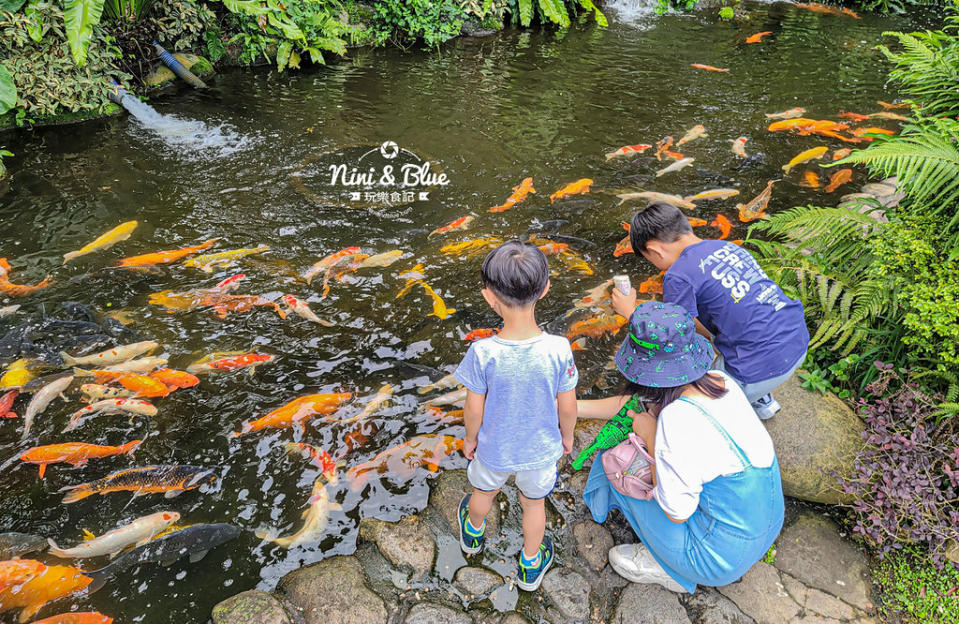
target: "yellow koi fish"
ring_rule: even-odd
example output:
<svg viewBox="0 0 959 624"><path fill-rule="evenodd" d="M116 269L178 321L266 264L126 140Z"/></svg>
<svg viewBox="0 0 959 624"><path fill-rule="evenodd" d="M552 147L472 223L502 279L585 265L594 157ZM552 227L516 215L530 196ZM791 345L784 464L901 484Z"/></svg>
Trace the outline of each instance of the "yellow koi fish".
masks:
<svg viewBox="0 0 959 624"><path fill-rule="evenodd" d="M501 243L501 239L493 237L487 238L473 239L460 242L447 244L440 248L440 252L449 255L471 255L489 247L494 247Z"/></svg>
<svg viewBox="0 0 959 624"><path fill-rule="evenodd" d="M270 247L266 245L262 245L255 248L244 248L202 255L193 257L186 260L182 263L184 266L201 269L205 272L210 273L218 266L228 267L233 261L250 255L263 253L269 251Z"/></svg>
<svg viewBox="0 0 959 624"><path fill-rule="evenodd" d="M803 151L782 167L783 171L787 173L795 166L809 161L821 158L829 149L823 145Z"/></svg>
<svg viewBox="0 0 959 624"><path fill-rule="evenodd" d="M394 250L370 256L361 262L357 268L360 269L374 267L385 267L389 266L401 258L403 254L402 250L397 249Z"/></svg>
<svg viewBox="0 0 959 624"><path fill-rule="evenodd" d="M431 297L433 301L433 310L430 315L435 316L441 319L445 319L456 311L454 308L448 308L442 298L427 284L421 281L420 284Z"/></svg>
<svg viewBox="0 0 959 624"><path fill-rule="evenodd" d="M64 254L64 264L75 258L100 250L108 248L117 243L125 240L129 238L134 230L138 225L138 221L132 220L121 224L100 236L90 243L82 247L78 250Z"/></svg>
<svg viewBox="0 0 959 624"><path fill-rule="evenodd" d="M704 201L721 200L736 196L740 194L740 190L732 189L721 188L708 190L686 197L684 201L691 202Z"/></svg>

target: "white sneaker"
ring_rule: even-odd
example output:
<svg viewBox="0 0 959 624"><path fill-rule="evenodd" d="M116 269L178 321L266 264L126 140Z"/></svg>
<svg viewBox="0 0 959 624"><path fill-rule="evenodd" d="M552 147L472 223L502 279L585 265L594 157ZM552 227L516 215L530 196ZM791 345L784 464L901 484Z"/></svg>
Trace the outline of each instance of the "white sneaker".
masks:
<svg viewBox="0 0 959 624"><path fill-rule="evenodd" d="M760 419L766 420L772 417L781 410L781 406L771 394L766 394L751 404Z"/></svg>
<svg viewBox="0 0 959 624"><path fill-rule="evenodd" d="M657 584L671 591L678 593L687 593L684 589L663 569L644 545L640 543L634 544L624 544L613 547L608 554L610 564L617 573L624 578L634 583Z"/></svg>

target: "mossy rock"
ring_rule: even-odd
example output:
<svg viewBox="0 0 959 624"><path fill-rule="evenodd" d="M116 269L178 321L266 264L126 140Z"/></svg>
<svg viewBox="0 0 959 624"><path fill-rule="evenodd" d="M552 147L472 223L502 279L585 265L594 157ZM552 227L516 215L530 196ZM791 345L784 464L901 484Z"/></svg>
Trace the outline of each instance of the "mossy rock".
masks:
<svg viewBox="0 0 959 624"><path fill-rule="evenodd" d="M213 65L209 60L204 57L185 53L174 53L173 56L196 76L201 77L210 75L215 72ZM161 63L154 72L144 79L144 83L148 86L154 88L158 88L176 80L176 76L169 68Z"/></svg>
<svg viewBox="0 0 959 624"><path fill-rule="evenodd" d="M28 114L24 122L23 126L36 127L66 125L111 116L117 115L123 111L122 107L109 102L102 111L90 111L64 112L60 114L32 117ZM16 127L16 109L0 116L0 130L12 129Z"/></svg>

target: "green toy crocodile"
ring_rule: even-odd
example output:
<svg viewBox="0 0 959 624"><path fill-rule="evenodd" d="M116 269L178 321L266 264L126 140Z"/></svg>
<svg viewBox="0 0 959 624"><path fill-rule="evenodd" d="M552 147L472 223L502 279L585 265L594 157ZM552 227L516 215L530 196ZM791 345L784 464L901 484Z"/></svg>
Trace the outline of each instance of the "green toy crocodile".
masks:
<svg viewBox="0 0 959 624"><path fill-rule="evenodd" d="M613 417L601 428L592 444L581 451L572 464L574 470L580 470L586 460L593 456L597 451L611 448L628 439L628 435L632 432L633 419L628 415L628 411L641 412L645 409L639 395L633 395Z"/></svg>

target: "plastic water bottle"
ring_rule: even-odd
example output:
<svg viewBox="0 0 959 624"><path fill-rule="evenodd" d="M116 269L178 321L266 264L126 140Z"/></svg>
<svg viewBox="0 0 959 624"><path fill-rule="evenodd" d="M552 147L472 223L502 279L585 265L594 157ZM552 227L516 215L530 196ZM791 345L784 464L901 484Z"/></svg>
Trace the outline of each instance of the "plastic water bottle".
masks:
<svg viewBox="0 0 959 624"><path fill-rule="evenodd" d="M629 295L631 288L630 280L628 275L616 275L612 277L615 288L625 295Z"/></svg>

